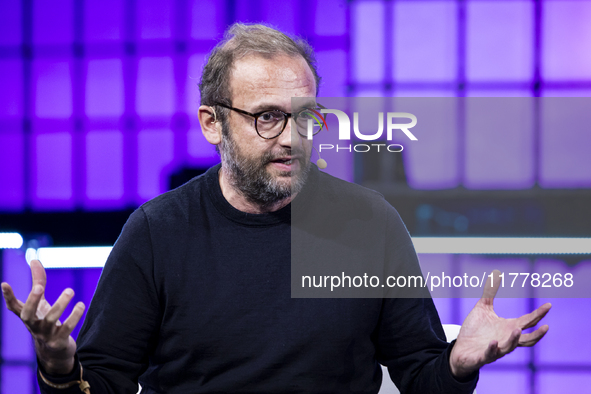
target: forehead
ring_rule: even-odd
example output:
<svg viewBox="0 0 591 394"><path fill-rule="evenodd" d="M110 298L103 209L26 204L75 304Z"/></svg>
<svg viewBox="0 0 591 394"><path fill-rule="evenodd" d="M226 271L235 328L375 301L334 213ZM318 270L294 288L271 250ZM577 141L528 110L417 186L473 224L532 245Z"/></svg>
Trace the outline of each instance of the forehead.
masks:
<svg viewBox="0 0 591 394"><path fill-rule="evenodd" d="M277 55L271 58L266 58L255 55L250 55L236 61L231 74L230 83L233 105L237 106L242 104L251 103L264 99L274 99L281 100L283 104L288 105L284 101L293 97L314 97L316 93L316 84L313 73L305 60L300 56Z"/></svg>

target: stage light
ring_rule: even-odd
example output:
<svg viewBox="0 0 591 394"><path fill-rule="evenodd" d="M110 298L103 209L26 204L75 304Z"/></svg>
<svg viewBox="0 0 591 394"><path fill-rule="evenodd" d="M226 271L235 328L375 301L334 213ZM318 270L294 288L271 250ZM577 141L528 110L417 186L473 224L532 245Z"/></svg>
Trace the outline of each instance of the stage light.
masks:
<svg viewBox="0 0 591 394"><path fill-rule="evenodd" d="M519 238L497 237L413 237L412 240L417 253L422 254L522 254L529 255L552 254L591 254L591 238ZM36 258L42 262L45 268L103 268L112 247L104 246L102 247L45 247L37 249L27 249L26 254L27 263Z"/></svg>
<svg viewBox="0 0 591 394"><path fill-rule="evenodd" d="M45 268L101 268L103 267L112 248L108 246L102 247L43 247L36 250L36 253L27 250L26 254L27 264L33 259L39 259Z"/></svg>
<svg viewBox="0 0 591 394"><path fill-rule="evenodd" d="M16 249L20 248L23 244L23 240L22 236L18 233L0 233L0 249Z"/></svg>
<svg viewBox="0 0 591 394"><path fill-rule="evenodd" d="M529 254L533 255L548 254L591 254L591 238L536 238L514 237L413 237L412 239L417 253L432 254Z"/></svg>

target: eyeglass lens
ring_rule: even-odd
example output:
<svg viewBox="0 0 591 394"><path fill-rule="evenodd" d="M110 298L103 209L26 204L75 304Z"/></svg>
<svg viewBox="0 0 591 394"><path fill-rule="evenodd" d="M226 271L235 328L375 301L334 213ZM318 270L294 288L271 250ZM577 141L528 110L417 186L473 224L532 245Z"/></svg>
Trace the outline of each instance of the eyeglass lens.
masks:
<svg viewBox="0 0 591 394"><path fill-rule="evenodd" d="M286 125L288 115L276 110L272 110L262 113L256 120L256 127L257 131L261 137L268 138L273 138L282 133ZM312 131L312 135L316 135L322 128L323 124L319 117L314 111L305 109L294 115L297 131L302 136L307 136L310 128Z"/></svg>

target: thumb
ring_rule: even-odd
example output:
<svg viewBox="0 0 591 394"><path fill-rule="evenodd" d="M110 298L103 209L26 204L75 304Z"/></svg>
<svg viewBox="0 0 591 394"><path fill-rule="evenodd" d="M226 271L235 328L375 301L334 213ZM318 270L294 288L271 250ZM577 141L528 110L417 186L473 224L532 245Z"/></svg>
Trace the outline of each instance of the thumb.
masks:
<svg viewBox="0 0 591 394"><path fill-rule="evenodd" d="M501 271L494 269L488 277L484 288L482 298L481 296L480 302L486 305L491 306L493 305L493 300L497 293L501 283L501 278L500 280Z"/></svg>

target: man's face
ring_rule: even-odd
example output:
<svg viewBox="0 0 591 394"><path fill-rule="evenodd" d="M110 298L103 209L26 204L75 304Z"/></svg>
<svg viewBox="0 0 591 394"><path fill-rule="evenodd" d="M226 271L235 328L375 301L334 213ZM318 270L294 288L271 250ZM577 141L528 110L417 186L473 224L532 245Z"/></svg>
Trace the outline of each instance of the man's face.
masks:
<svg viewBox="0 0 591 394"><path fill-rule="evenodd" d="M304 184L309 164L311 145L307 139L302 139L289 121L280 136L273 139L262 139L255 130L254 118L231 111L227 121L223 126L224 130L220 150L222 157L222 164L230 179L230 183L251 201L263 205L269 205L289 197L298 192ZM253 113L271 109L278 109L287 113L292 113L291 97L315 97L316 89L315 79L309 67L303 58L283 55L268 59L257 56L249 56L239 60L235 63L230 82L232 94L232 106Z"/></svg>

